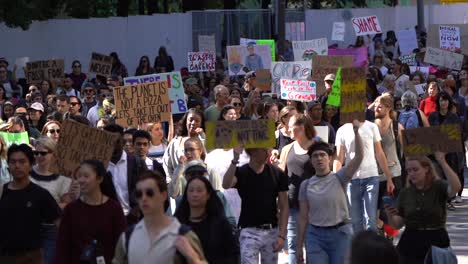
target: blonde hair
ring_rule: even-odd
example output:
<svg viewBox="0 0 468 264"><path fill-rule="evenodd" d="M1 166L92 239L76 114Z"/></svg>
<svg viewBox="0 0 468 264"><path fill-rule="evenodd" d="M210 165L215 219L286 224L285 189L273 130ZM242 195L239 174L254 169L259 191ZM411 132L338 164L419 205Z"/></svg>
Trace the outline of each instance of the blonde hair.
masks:
<svg viewBox="0 0 468 264"><path fill-rule="evenodd" d="M389 115L392 120L396 120L397 116L396 112L394 110L394 100L392 95L388 93L385 93L380 96L376 98L375 102L378 102L386 107L390 109Z"/></svg>
<svg viewBox="0 0 468 264"><path fill-rule="evenodd" d="M57 149L57 143L52 139L46 136L41 136L36 140L35 147L40 146L45 148L49 151L53 153L56 153Z"/></svg>
<svg viewBox="0 0 468 264"><path fill-rule="evenodd" d="M7 149L8 148L4 139L1 135L0 137L0 141L1 147L0 156L2 159L6 159Z"/></svg>
<svg viewBox="0 0 468 264"><path fill-rule="evenodd" d="M198 137L189 137L184 143L184 150L185 148L185 144L189 143L193 143L197 145L201 152L200 159L203 161L205 161L206 156L206 152L207 152L203 143Z"/></svg>
<svg viewBox="0 0 468 264"><path fill-rule="evenodd" d="M433 164L433 163L428 157L424 156L413 156L415 157L410 157L406 158L406 164L410 161L417 161L424 168L428 169L426 176L424 185L424 189L431 186L434 181L440 178ZM408 176L406 185L410 187L411 182Z"/></svg>
<svg viewBox="0 0 468 264"><path fill-rule="evenodd" d="M49 121L43 126L42 132L41 130L41 135L47 135L48 129L47 127L50 125L55 124L59 127L60 130L61 128L61 123L57 121L53 120Z"/></svg>

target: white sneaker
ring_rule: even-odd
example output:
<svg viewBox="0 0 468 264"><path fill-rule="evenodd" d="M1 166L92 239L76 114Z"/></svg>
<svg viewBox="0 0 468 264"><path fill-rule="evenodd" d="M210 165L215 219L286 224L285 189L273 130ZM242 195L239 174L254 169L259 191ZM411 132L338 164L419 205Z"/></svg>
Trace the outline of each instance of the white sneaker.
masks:
<svg viewBox="0 0 468 264"><path fill-rule="evenodd" d="M455 201L453 202L458 203L462 203L462 197L460 196L456 196L455 199Z"/></svg>

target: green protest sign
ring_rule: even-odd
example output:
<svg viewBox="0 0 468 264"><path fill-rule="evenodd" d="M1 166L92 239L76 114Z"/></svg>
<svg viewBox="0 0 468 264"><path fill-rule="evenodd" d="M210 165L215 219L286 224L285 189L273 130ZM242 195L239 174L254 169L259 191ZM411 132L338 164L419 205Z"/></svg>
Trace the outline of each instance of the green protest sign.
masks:
<svg viewBox="0 0 468 264"><path fill-rule="evenodd" d="M338 107L340 106L341 94L341 67L339 67L337 71L335 79L333 83L332 90L328 97L326 104L329 105L333 106Z"/></svg>
<svg viewBox="0 0 468 264"><path fill-rule="evenodd" d="M16 133L0 132L0 136L3 137L4 140L7 146L8 147L12 145L13 144L23 144L21 143L29 144L29 140L28 133L26 132Z"/></svg>

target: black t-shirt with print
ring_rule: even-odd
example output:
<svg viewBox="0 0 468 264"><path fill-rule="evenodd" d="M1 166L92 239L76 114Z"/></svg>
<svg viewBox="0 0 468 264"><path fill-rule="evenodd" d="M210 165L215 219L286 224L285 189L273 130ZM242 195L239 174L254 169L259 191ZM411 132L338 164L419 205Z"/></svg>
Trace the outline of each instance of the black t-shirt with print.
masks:
<svg viewBox="0 0 468 264"><path fill-rule="evenodd" d="M60 217L61 209L48 191L31 182L28 186L20 190L10 190L6 183L3 187L3 192L0 201L0 254L7 252L12 252L20 250L31 250L41 248L41 242L40 231L42 223L51 223Z"/></svg>

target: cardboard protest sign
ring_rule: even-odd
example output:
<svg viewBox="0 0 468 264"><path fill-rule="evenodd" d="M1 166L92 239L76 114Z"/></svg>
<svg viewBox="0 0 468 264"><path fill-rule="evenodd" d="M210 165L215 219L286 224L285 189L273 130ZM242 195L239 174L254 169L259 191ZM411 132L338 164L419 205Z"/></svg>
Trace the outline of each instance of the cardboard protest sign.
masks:
<svg viewBox="0 0 468 264"><path fill-rule="evenodd" d="M424 59L424 62L448 68L448 69L461 70L462 65L464 56L461 54L456 53L445 50L435 48L431 47L427 47Z"/></svg>
<svg viewBox="0 0 468 264"><path fill-rule="evenodd" d="M280 79L289 79L302 80L306 80L310 77L311 71L311 63L307 61L297 61L293 62L276 62L272 63L271 71L272 81L272 92L280 95Z"/></svg>
<svg viewBox="0 0 468 264"><path fill-rule="evenodd" d="M250 148L270 148L275 146L276 142L274 131L275 131L276 127L274 122L266 119L259 120L244 120L228 121L206 122L205 126L206 130L206 140L205 145L207 149L212 150L210 149L222 148L226 149L241 146L247 149Z"/></svg>
<svg viewBox="0 0 468 264"><path fill-rule="evenodd" d="M27 78L27 83L31 84L34 83L38 83L46 79L52 81L59 81L64 78L64 59L55 59L53 60L49 60L29 62L26 63L26 67L24 68L25 74L26 80Z"/></svg>
<svg viewBox="0 0 468 264"><path fill-rule="evenodd" d="M360 47L358 48L349 48L339 49L341 48L335 49L329 49L329 55L349 55L353 56L353 66L356 67L366 67L368 64L368 51L367 47Z"/></svg>
<svg viewBox="0 0 468 264"><path fill-rule="evenodd" d="M382 33L382 30L378 19L377 16L373 15L374 16L359 17L355 17L351 19L352 24L354 29L357 36Z"/></svg>
<svg viewBox="0 0 468 264"><path fill-rule="evenodd" d="M349 123L356 119L360 121L365 121L365 112L367 99L366 98L366 76L364 68L356 68L341 68L341 92L340 123L342 124Z"/></svg>
<svg viewBox="0 0 468 264"><path fill-rule="evenodd" d="M332 73L336 73L339 67L353 67L353 56L348 55L344 56L332 55L327 56L314 56L312 63L312 74L311 79L316 82L317 88L317 95L321 95L325 90L324 79L326 75Z"/></svg>
<svg viewBox="0 0 468 264"><path fill-rule="evenodd" d="M129 77L124 78L124 85L135 85L145 83L149 83L159 81L167 81L168 85L171 109L172 114L178 114L187 112L187 107L182 79L180 72L169 72L171 73L166 73L146 75L141 76Z"/></svg>
<svg viewBox="0 0 468 264"><path fill-rule="evenodd" d="M403 140L404 152L407 157L414 156L424 156L435 153L437 151L448 153L455 152L463 152L461 133L461 130L458 124L447 125L407 129L403 130Z"/></svg>
<svg viewBox="0 0 468 264"><path fill-rule="evenodd" d="M258 88L263 91L270 91L271 89L271 83L272 81L270 71L269 69L257 69L256 72L256 88Z"/></svg>
<svg viewBox="0 0 468 264"><path fill-rule="evenodd" d="M157 82L138 84L136 85L115 87L113 91L116 109L116 123L124 127L133 127L151 122L160 122L169 121L171 113L170 108L169 90L167 81L157 81Z"/></svg>
<svg viewBox="0 0 468 264"><path fill-rule="evenodd" d="M294 59L297 61L310 61L314 55L327 55L328 53L328 45L327 40L326 38L322 38L320 39L309 40L303 41L292 41L292 45L294 54Z"/></svg>
<svg viewBox="0 0 468 264"><path fill-rule="evenodd" d="M316 99L317 95L316 94L316 86L315 82L311 81L304 80L300 80L280 79L281 89L281 99L305 102L308 102Z"/></svg>
<svg viewBox="0 0 468 264"><path fill-rule="evenodd" d="M187 58L188 56L188 68L189 72L201 72L214 71L215 69L216 57L214 52L208 51L203 51L199 52L189 52Z"/></svg>
<svg viewBox="0 0 468 264"><path fill-rule="evenodd" d="M335 79L333 83L332 90L327 99L326 105L330 105L332 106L339 107L341 103L341 66L340 69L339 67L335 76Z"/></svg>
<svg viewBox="0 0 468 264"><path fill-rule="evenodd" d="M459 28L460 36L460 49L462 54L464 54L468 55L468 24L446 24L442 25L438 24L431 24L433 25L429 25L429 27L427 37L427 47L440 47L440 39L441 41L440 34L440 26L444 26L457 27Z"/></svg>
<svg viewBox="0 0 468 264"><path fill-rule="evenodd" d="M400 59L402 63L406 63L408 66L412 66L416 65L416 54L411 54L407 55L403 55L398 58Z"/></svg>
<svg viewBox="0 0 468 264"><path fill-rule="evenodd" d="M396 32L397 37L400 50L402 55L406 55L412 53L414 49L418 48L418 44L416 32L414 28L411 28L402 30Z"/></svg>
<svg viewBox="0 0 468 264"><path fill-rule="evenodd" d="M419 71L423 73L424 74L425 78L427 78L429 74L429 67L425 66L410 66L410 72L413 73L417 71Z"/></svg>
<svg viewBox="0 0 468 264"><path fill-rule="evenodd" d="M447 50L454 51L460 50L460 28L455 26L446 26L440 25L439 28L439 32L440 48L443 49Z"/></svg>
<svg viewBox="0 0 468 264"><path fill-rule="evenodd" d="M94 159L101 161L106 169L111 158L116 143L120 136L116 134L90 127L86 125L66 119L62 123L61 132L57 147L57 151L56 158L61 161L56 163L58 167L54 170L62 175L71 177L77 168L83 160Z"/></svg>
<svg viewBox="0 0 468 264"><path fill-rule="evenodd" d="M28 132L14 133L4 132L0 132L0 135L4 140L6 144L6 147L8 147L12 145L13 144L28 144L30 143L29 140Z"/></svg>
<svg viewBox="0 0 468 264"><path fill-rule="evenodd" d="M201 51L210 51L216 53L216 48L215 35L198 35L198 50Z"/></svg>
<svg viewBox="0 0 468 264"><path fill-rule="evenodd" d="M90 63L89 68L89 72L91 73L95 73L95 74L108 77L111 76L112 64L113 58L110 56L97 53L93 52L92 54Z"/></svg>
<svg viewBox="0 0 468 264"><path fill-rule="evenodd" d="M270 69L271 65L271 55L270 46L266 45L251 45L247 46L227 46L227 50L229 71L230 76L244 75L250 71L254 71L258 69Z"/></svg>
<svg viewBox="0 0 468 264"><path fill-rule="evenodd" d="M276 61L276 48L275 41L272 39L257 39L259 40L244 38L240 38L240 45L243 46L248 46L250 44L257 45L266 45L270 46L271 54L271 58L272 62L275 61Z"/></svg>
<svg viewBox="0 0 468 264"><path fill-rule="evenodd" d="M343 22L334 22L333 24L332 35L331 40L336 41L344 41L345 31L345 23Z"/></svg>

